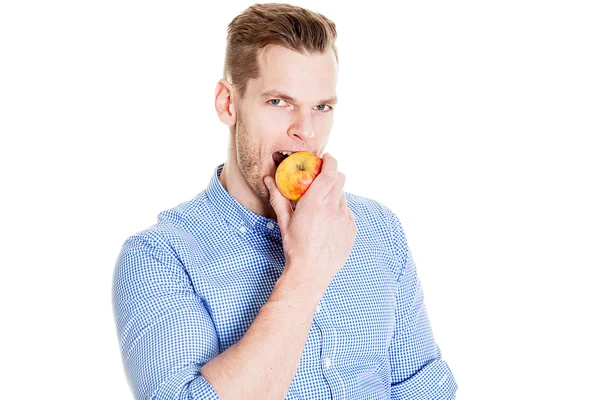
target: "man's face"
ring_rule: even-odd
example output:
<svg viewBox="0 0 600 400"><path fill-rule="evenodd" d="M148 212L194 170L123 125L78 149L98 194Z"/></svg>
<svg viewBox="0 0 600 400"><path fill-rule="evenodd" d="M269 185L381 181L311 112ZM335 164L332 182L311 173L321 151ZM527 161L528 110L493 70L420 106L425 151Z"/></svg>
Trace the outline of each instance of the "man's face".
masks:
<svg viewBox="0 0 600 400"><path fill-rule="evenodd" d="M322 157L333 123L333 108L335 104L337 77L337 64L333 50L323 54L304 55L280 46L272 46L259 54L260 78L249 80L243 100L236 103L237 118L236 127L236 145L238 165L240 170L253 192L264 202L269 204L269 193L264 183L264 177L268 175L275 177L276 167L273 154L280 151L310 151Z"/></svg>

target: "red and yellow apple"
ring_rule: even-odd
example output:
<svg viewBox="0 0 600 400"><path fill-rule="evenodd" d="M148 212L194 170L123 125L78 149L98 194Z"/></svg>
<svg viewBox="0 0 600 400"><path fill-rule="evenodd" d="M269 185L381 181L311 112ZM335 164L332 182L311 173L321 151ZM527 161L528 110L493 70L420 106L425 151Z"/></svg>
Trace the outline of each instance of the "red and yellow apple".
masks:
<svg viewBox="0 0 600 400"><path fill-rule="evenodd" d="M292 201L298 201L308 189L314 180L321 171L322 159L315 154L310 152L297 152L290 155L281 162L277 168L275 176L276 185L283 196Z"/></svg>

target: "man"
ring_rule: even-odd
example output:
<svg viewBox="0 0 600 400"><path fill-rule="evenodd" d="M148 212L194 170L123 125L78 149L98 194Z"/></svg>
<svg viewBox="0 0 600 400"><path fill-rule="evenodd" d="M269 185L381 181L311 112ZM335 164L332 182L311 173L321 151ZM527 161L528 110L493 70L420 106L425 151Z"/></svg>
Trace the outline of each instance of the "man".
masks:
<svg viewBox="0 0 600 400"><path fill-rule="evenodd" d="M126 239L117 262L114 283L114 308L125 368L137 399L453 399L457 385L434 340L423 301L423 295L402 227L394 213L376 201L343 192L345 178L334 157L324 152L333 123L338 65L335 24L320 14L284 4L256 4L239 15L229 24L224 76L216 85L215 104L219 119L231 129L227 161L216 168L208 187L192 200L159 214L157 224ZM281 152L311 151L323 157L322 171L295 207L279 193L273 179Z"/></svg>

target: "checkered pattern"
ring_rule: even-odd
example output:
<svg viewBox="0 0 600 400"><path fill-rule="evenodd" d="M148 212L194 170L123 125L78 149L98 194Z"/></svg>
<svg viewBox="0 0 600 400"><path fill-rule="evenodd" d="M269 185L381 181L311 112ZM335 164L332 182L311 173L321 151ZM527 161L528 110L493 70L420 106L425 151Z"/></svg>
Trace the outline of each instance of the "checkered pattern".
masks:
<svg viewBox="0 0 600 400"><path fill-rule="evenodd" d="M241 339L270 295L277 280L283 271L285 261L280 231L276 221L250 212L225 191L218 179L223 167L223 163L216 168L207 188L191 200L160 213L156 224L129 237L124 243L116 264L113 289L114 311L125 371L137 399L219 399L217 393L199 371L203 365ZM394 213L376 201L346 193L348 205L355 215L358 233L347 263L334 277L319 303L296 373L285 399L384 399L435 400L453 399L457 388L454 378L434 339L423 300L423 294L402 226Z"/></svg>

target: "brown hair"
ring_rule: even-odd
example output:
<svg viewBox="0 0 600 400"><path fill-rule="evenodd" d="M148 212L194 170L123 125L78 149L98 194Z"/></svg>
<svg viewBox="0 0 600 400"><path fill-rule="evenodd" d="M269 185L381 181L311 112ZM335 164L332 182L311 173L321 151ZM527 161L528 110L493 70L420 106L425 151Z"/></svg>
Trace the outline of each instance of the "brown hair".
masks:
<svg viewBox="0 0 600 400"><path fill-rule="evenodd" d="M258 78L260 73L258 54L260 50L269 45L280 45L301 53L324 53L331 48L334 52L337 63L338 57L335 41L337 36L335 23L319 13L288 4L276 3L255 4L234 18L228 26L227 43L223 75L224 79L231 78L230 82L236 86L242 99L246 90L248 80Z"/></svg>

